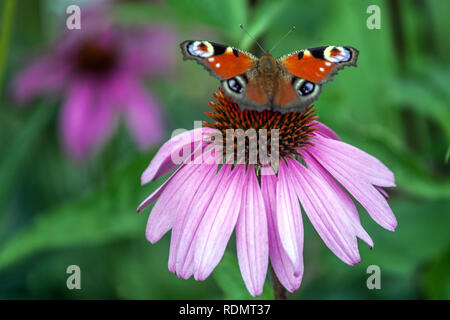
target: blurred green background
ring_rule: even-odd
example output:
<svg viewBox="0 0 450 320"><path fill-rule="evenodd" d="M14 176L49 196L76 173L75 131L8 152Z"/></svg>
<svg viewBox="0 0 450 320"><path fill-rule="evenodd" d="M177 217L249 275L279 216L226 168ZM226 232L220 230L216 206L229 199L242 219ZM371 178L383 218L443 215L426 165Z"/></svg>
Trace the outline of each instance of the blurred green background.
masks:
<svg viewBox="0 0 450 320"><path fill-rule="evenodd" d="M239 28L240 22L266 47L271 47L294 24L297 29L272 52L275 57L299 49L333 44L354 46L360 50L358 68L346 68L330 83L326 85L316 105L321 121L335 130L343 140L376 156L394 171L398 187L389 191L391 197L389 201L398 220L398 229L393 234L376 225L360 207L361 220L376 244L372 250L360 242L361 263L353 267L346 266L328 250L305 217L304 279L301 288L290 299L450 299L450 171L448 161L450 149L450 62L449 19L450 1L432 0L381 1L373 0L318 1L162 0L157 1L113 1L108 12L117 24L142 26L149 24L168 27L175 33L176 41L173 45L176 66L164 77L151 79L145 83L157 98L165 116L167 139L175 128L192 129L194 120L206 120L204 113L219 83L195 63L183 61L177 44L186 39L205 39L234 46L260 55L259 49ZM73 163L63 152L58 137L57 122L62 100L54 97L42 97L26 108L17 108L9 92L12 80L29 61L28 57L50 44L58 37L67 17L65 10L69 4L79 4L82 8L96 1L1 0L0 5L0 91L0 298L63 299L231 299L250 298L241 279L232 241L224 258L212 275L204 282L179 279L167 270L170 233L154 246L147 242L144 233L149 210L137 215L136 206L160 184L162 179L141 188L139 177L157 149L140 154L125 128L120 126L101 153L84 164ZM66 268L73 264L81 266L82 290L68 290ZM368 265L378 265L381 269L381 290L368 290L366 285ZM381 29L369 30L366 25L368 5L377 4L381 10ZM263 298L273 297L269 276Z"/></svg>

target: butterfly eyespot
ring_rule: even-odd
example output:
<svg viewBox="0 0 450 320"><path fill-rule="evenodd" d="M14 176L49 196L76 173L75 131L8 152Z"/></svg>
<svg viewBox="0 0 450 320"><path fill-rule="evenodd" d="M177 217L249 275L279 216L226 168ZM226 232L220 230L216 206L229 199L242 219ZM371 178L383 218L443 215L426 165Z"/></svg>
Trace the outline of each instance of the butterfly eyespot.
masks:
<svg viewBox="0 0 450 320"><path fill-rule="evenodd" d="M301 84L300 85L298 89L298 93L303 96L309 95L310 94L314 91L315 85L314 83L307 81L306 81Z"/></svg>
<svg viewBox="0 0 450 320"><path fill-rule="evenodd" d="M232 79L227 80L227 84L229 89L234 92L239 94L243 92L244 90L244 88L240 81L236 78L230 78Z"/></svg>
<svg viewBox="0 0 450 320"><path fill-rule="evenodd" d="M346 62L350 60L352 55L350 50L344 47L340 47L330 46L324 50L323 55L326 60L336 63L341 63Z"/></svg>
<svg viewBox="0 0 450 320"><path fill-rule="evenodd" d="M191 56L205 58L212 56L214 53L214 48L212 44L206 41L194 41L190 43L189 43L187 47L187 50Z"/></svg>

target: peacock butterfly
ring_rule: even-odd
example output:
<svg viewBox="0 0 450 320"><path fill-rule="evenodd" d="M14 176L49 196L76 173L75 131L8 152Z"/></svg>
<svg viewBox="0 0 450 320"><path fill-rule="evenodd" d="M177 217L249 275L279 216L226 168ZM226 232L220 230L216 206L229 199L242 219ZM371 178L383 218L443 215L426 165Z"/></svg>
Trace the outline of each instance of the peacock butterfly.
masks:
<svg viewBox="0 0 450 320"><path fill-rule="evenodd" d="M318 98L323 84L331 80L336 73L345 66L356 66L359 51L353 47L345 46L326 46L300 50L282 56L276 59L267 51L259 58L247 52L231 47L204 40L187 40L180 44L184 59L192 59L204 66L211 74L221 80L221 86L225 93L231 97L241 108L261 111L266 109L283 112L303 112L305 108Z"/></svg>

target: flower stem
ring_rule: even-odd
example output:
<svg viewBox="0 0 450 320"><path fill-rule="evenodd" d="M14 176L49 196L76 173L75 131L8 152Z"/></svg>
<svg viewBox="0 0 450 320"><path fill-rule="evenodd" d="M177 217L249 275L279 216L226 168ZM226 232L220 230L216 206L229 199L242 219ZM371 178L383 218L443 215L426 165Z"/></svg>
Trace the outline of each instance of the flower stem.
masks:
<svg viewBox="0 0 450 320"><path fill-rule="evenodd" d="M271 275L272 277L272 281L274 293L275 300L286 300L286 291L282 284L281 284L274 271L272 266L270 266Z"/></svg>

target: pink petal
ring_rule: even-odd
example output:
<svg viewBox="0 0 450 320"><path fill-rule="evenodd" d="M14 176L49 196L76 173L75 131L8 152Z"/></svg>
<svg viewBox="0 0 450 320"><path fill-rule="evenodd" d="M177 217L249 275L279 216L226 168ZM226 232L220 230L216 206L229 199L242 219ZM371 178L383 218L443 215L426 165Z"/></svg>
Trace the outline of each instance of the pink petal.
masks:
<svg viewBox="0 0 450 320"><path fill-rule="evenodd" d="M177 218L172 229L170 249L169 260L169 270L172 272L176 272L176 260L180 243L185 228L187 216L195 215L192 208L196 206L198 199L198 195L206 192L210 192L209 185L212 178L216 175L217 169L217 165L196 165L197 168L195 173L190 176L190 185L186 187L184 200L179 202L179 206L176 210L177 214Z"/></svg>
<svg viewBox="0 0 450 320"><path fill-rule="evenodd" d="M303 234L303 229L301 211L297 196L294 189L292 188L291 171L284 161L280 161L279 165L277 189L276 190L276 219L281 242L286 253L293 264L295 270L300 270L302 262Z"/></svg>
<svg viewBox="0 0 450 320"><path fill-rule="evenodd" d="M379 160L357 148L343 142L331 139L325 138L319 135L315 135L314 149L316 153L324 156L331 157L342 165L353 171L355 175L359 175L368 182L378 186L391 187L395 186L394 176L392 172L383 164Z"/></svg>
<svg viewBox="0 0 450 320"><path fill-rule="evenodd" d="M224 253L226 246L236 224L241 204L241 196L243 188L242 180L245 173L245 166L237 165L230 174L225 174L223 179L209 205L200 224L195 241L194 268L194 278L197 280L203 280L207 278L219 262ZM224 164L221 170L230 170L231 165Z"/></svg>
<svg viewBox="0 0 450 320"><path fill-rule="evenodd" d="M90 144L88 135L88 131L85 127L90 122L89 115L90 109L94 104L94 94L89 83L80 81L74 83L70 89L61 114L61 124L60 128L62 132L62 136L65 146L69 153L78 158L83 157L88 151Z"/></svg>
<svg viewBox="0 0 450 320"><path fill-rule="evenodd" d="M181 167L177 173L173 175L172 179L161 193L151 212L147 223L146 234L147 240L152 243L157 242L165 233L171 229L176 219L177 214L176 210L181 202L185 200L184 195L186 189L189 184L189 180L198 168L198 165L186 165Z"/></svg>
<svg viewBox="0 0 450 320"><path fill-rule="evenodd" d="M268 266L268 238L267 221L263 198L259 184L253 167L251 164L248 168L246 177L243 183L246 186L243 191L242 203L236 227L236 236L237 252L241 273L247 288L253 296L259 296L262 294Z"/></svg>
<svg viewBox="0 0 450 320"><path fill-rule="evenodd" d="M168 179L141 203L137 209L137 213L139 213L146 208L157 199L158 199L162 192L167 186L171 181L173 177L177 175L178 171L185 165L181 165Z"/></svg>
<svg viewBox="0 0 450 320"><path fill-rule="evenodd" d="M176 262L176 272L178 276L187 279L193 274L194 270L195 237L199 229L199 226L202 221L203 217L219 187L224 179L228 178L229 171L225 168L205 178L205 181L195 195L192 201L190 210L185 212L185 215L180 215L174 227L174 234L179 234Z"/></svg>
<svg viewBox="0 0 450 320"><path fill-rule="evenodd" d="M302 152L301 154L308 167L308 169L329 185L337 195L340 200L342 205L344 209L343 211L347 216L352 225L354 232L358 237L364 241L371 247L373 247L373 241L361 225L358 212L356 207L353 201L350 197L329 174L317 161L306 152Z"/></svg>
<svg viewBox="0 0 450 320"><path fill-rule="evenodd" d="M395 230L397 223L396 219L385 198L376 190L374 186L364 180L359 176L355 174L355 171L350 169L330 156L316 151L316 148L308 148L308 152L313 155L316 160L335 178L345 187L348 191L368 212L372 219L384 228L391 231Z"/></svg>
<svg viewBox="0 0 450 320"><path fill-rule="evenodd" d="M123 97L124 101L123 108L129 128L133 134L140 148L144 150L159 142L163 135L164 127L161 113L158 105L155 99L142 88L139 84L132 80L128 81L124 81L122 85L127 86L123 90L125 96Z"/></svg>
<svg viewBox="0 0 450 320"><path fill-rule="evenodd" d="M317 121L313 121L314 126L317 130L316 133L319 133L323 135L327 138L330 138L336 140L341 140L337 134L331 129L327 126L322 123Z"/></svg>
<svg viewBox="0 0 450 320"><path fill-rule="evenodd" d="M300 286L303 274L303 258L301 254L301 262L298 269L295 268L284 249L278 231L276 212L276 191L277 179L275 175L261 175L261 187L267 215L267 220L269 240L269 253L272 266L281 284L290 292L296 291ZM303 233L301 236L301 246L300 250L303 250Z"/></svg>
<svg viewBox="0 0 450 320"><path fill-rule="evenodd" d="M20 73L14 81L12 89L14 97L17 100L19 104L23 104L41 94L46 94L51 92L55 92L62 89L69 77L70 71L70 64L66 63L60 63L57 58L51 56L49 57L45 57L38 59Z"/></svg>
<svg viewBox="0 0 450 320"><path fill-rule="evenodd" d="M376 189L387 199L389 199L389 194L381 187L375 186Z"/></svg>
<svg viewBox="0 0 450 320"><path fill-rule="evenodd" d="M311 222L318 233L330 250L344 262L351 265L358 263L360 260L357 244L357 240L354 232L352 223L345 212L340 200L332 188L321 179L297 161L292 159L288 162L294 178L293 188L297 190L302 205Z"/></svg>
<svg viewBox="0 0 450 320"><path fill-rule="evenodd" d="M183 151L181 159L185 159L193 154L196 143L203 141L204 137L203 134L212 131L208 128L198 128L180 134L173 137L162 146L152 160L147 168L143 173L141 177L141 184L145 184L169 172L182 163L176 163L172 160L179 156L180 151Z"/></svg>
<svg viewBox="0 0 450 320"><path fill-rule="evenodd" d="M110 134L115 123L115 114L112 107L107 86L85 78L78 78L72 85L70 89L64 106L61 115L61 126L63 142L70 155L77 159L81 159L85 157L96 148L102 144Z"/></svg>
<svg viewBox="0 0 450 320"><path fill-rule="evenodd" d="M179 49L173 32L168 29L157 29L154 27L150 27L143 30L135 30L131 33L126 33L122 36L124 53L124 68L134 73L144 73L152 75L159 74L167 75L175 59L175 54Z"/></svg>

